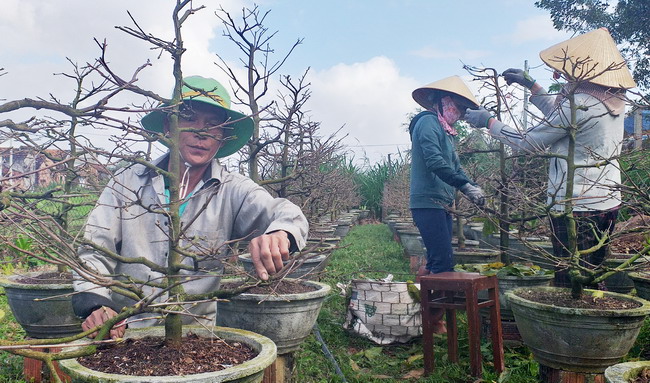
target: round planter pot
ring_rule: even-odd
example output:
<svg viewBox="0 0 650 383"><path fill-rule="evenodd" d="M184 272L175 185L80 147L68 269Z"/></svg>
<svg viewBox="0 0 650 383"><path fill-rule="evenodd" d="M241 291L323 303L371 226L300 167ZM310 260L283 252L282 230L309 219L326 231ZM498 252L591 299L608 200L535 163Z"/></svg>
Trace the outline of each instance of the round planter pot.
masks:
<svg viewBox="0 0 650 383"><path fill-rule="evenodd" d="M456 264L471 264L492 263L497 262L500 254L500 252L496 250L483 249L479 248L470 248L460 249L454 247L453 250L454 255L453 256Z"/></svg>
<svg viewBox="0 0 650 383"><path fill-rule="evenodd" d="M644 368L650 368L650 361L637 361L635 362L629 362L616 364L607 368L604 375L607 383L628 383L632 380L638 377L638 376Z"/></svg>
<svg viewBox="0 0 650 383"><path fill-rule="evenodd" d="M319 228L311 229L309 233L309 238L314 238L333 237L335 232L334 228L330 226L329 228Z"/></svg>
<svg viewBox="0 0 650 383"><path fill-rule="evenodd" d="M604 282L606 286L608 291L611 291L619 293L628 294L633 290L635 286L633 280L628 276L628 272L624 271L620 271L607 278ZM619 266L628 259L622 258L611 258L604 260L604 264L609 267L614 268ZM641 258L634 263L634 264L638 265L645 261ZM643 297L641 298L648 299Z"/></svg>
<svg viewBox="0 0 650 383"><path fill-rule="evenodd" d="M327 246L336 247L342 239L340 237L328 236L327 237L323 237L311 239L307 241L307 246L311 246L309 245L314 244L322 243L322 244Z"/></svg>
<svg viewBox="0 0 650 383"><path fill-rule="evenodd" d="M628 273L628 277L632 280L638 296L644 299L650 300L650 274L637 272Z"/></svg>
<svg viewBox="0 0 650 383"><path fill-rule="evenodd" d="M183 326L184 333L191 332L203 337L216 337L224 340L241 342L251 347L259 353L256 357L239 365L233 366L220 371L180 376L157 376L153 377L124 375L99 372L87 368L78 363L76 359L58 361L61 367L72 379L72 383L137 383L154 382L165 383L182 382L202 383L225 382L249 383L262 381L264 370L276 360L276 347L271 340L263 336L247 331L221 327ZM149 336L160 337L164 336L164 326L126 330L125 338L141 338Z"/></svg>
<svg viewBox="0 0 650 383"><path fill-rule="evenodd" d="M423 257L426 252L424 247L420 239L420 232L416 229L412 229L410 230L398 230L398 235L400 239L401 244L404 249L405 253L405 257L408 258L412 256L417 257Z"/></svg>
<svg viewBox="0 0 650 383"><path fill-rule="evenodd" d="M542 365L561 370L585 373L603 373L606 368L616 363L627 354L635 341L646 316L650 313L650 302L640 298L609 292L602 292L607 296L638 303L640 307L632 309L621 309L611 310L570 308L534 302L516 295L522 290L543 291L560 289L555 287L516 288L506 294L515 318L517 326L524 342L530 349L535 359ZM595 290L585 290L584 294L591 294Z"/></svg>
<svg viewBox="0 0 650 383"><path fill-rule="evenodd" d="M530 262L542 268L553 270L555 267L555 263L544 254L553 254L553 247L551 241L541 241L534 238L530 238L526 240L528 245L533 248L529 248L520 240L511 238L511 245L508 251L512 261L522 263Z"/></svg>
<svg viewBox="0 0 650 383"><path fill-rule="evenodd" d="M507 298L507 292L522 287L526 288L544 286L549 286L553 280L554 276L552 274L548 275L516 276L498 276L500 311L502 319L509 320L514 320L514 316L510 307L510 304Z"/></svg>
<svg viewBox="0 0 650 383"><path fill-rule="evenodd" d="M16 282L22 278L38 276L41 272L33 272L20 275L15 275L4 278L0 276L0 284L5 290L8 302L16 320L23 328L28 336L34 338L56 338L70 336L81 332L81 320L74 314L70 296L73 292L72 283L52 284L27 284Z"/></svg>
<svg viewBox="0 0 650 383"><path fill-rule="evenodd" d="M309 258L305 260L302 264L289 273L286 277L296 279L300 278L305 279L318 279L321 273L325 268L329 261L329 252L321 254L309 254ZM255 268L249 252L238 256L238 259L248 274L255 274ZM283 264L285 265L290 261L284 261Z"/></svg>
<svg viewBox="0 0 650 383"><path fill-rule="evenodd" d="M297 350L302 342L310 335L312 328L316 321L324 300L331 289L329 285L319 282L302 280L307 285L313 286L319 289L304 293L275 295L246 293L230 298L228 302L221 301L217 302L217 325L243 329L264 335L273 340L278 348L278 354L285 354Z"/></svg>

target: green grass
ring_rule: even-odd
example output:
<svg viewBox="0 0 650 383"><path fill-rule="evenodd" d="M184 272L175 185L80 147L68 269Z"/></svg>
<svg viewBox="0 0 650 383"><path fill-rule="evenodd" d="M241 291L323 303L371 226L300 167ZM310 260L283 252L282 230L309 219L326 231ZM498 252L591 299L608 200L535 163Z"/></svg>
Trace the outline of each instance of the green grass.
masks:
<svg viewBox="0 0 650 383"><path fill-rule="evenodd" d="M22 383L26 382L22 378L22 358L4 352L0 352L0 383ZM24 332L21 327L17 324L9 308L4 290L0 287L0 310L4 311L6 316L0 323L0 339L20 339L24 336Z"/></svg>
<svg viewBox="0 0 650 383"><path fill-rule="evenodd" d="M427 378L422 377L423 365L421 338L404 345L379 346L365 339L350 333L343 329L347 305L347 299L335 292L325 302L318 319L318 325L325 342L333 355L348 382L401 382L413 377L411 381L426 382L477 382L470 374L466 325L463 315L459 315L459 332L460 364L448 363L446 351L446 335L435 336L436 371ZM354 227L341 244L345 248L335 251L322 280L333 287L333 291L338 292L337 283L345 283L358 278L384 278L389 272L398 280L404 281L415 278L408 270L408 262L403 256L402 246L393 241L388 226L377 224ZM344 382L336 373L332 363L324 356L319 343L312 334L296 355L295 381L309 383ZM538 365L531 358L526 348L506 351L506 364L509 370L502 378L501 382L520 383L536 382ZM499 381L491 362L491 348L485 341L482 348L484 363L484 382Z"/></svg>

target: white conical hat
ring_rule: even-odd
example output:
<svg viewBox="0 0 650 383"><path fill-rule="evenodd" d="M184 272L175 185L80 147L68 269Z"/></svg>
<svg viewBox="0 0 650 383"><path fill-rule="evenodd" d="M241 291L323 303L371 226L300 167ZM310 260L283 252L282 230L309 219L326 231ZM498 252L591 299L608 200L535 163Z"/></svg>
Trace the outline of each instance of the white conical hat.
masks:
<svg viewBox="0 0 650 383"><path fill-rule="evenodd" d="M550 67L564 74L570 80L584 79L590 82L607 87L627 89L637 87L630 72L613 39L606 28L599 28L552 46L540 52L540 58ZM606 70L610 65L612 69Z"/></svg>
<svg viewBox="0 0 650 383"><path fill-rule="evenodd" d="M465 99L476 107L480 105L470 90L460 77L455 75L437 81L416 89L412 92L412 96L415 101L426 109L431 109L433 105L433 100L438 96L434 93L442 91L455 94Z"/></svg>

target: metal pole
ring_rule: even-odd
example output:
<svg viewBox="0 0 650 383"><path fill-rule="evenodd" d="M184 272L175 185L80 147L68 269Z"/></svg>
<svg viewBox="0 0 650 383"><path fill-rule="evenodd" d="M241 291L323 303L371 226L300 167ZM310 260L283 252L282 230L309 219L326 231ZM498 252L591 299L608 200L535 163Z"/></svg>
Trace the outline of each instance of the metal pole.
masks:
<svg viewBox="0 0 650 383"><path fill-rule="evenodd" d="M634 149L639 151L642 147L642 112L641 108L637 108L637 109L634 115Z"/></svg>
<svg viewBox="0 0 650 383"><path fill-rule="evenodd" d="M528 125L527 127L528 121L528 108L529 102L528 100L529 96L529 92L528 88L524 87L523 111L523 116L522 120L523 130L527 132ZM525 60L524 65L524 72L528 72L529 69L528 64L528 60Z"/></svg>

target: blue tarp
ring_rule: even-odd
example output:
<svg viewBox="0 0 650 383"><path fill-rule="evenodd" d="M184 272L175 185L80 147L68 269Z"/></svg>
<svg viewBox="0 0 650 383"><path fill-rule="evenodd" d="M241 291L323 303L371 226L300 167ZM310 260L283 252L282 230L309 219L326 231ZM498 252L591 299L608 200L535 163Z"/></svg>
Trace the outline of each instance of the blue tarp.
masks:
<svg viewBox="0 0 650 383"><path fill-rule="evenodd" d="M632 135L634 132L634 116L629 116L624 119L624 129L626 134ZM641 112L642 118L642 131L650 131L650 110L645 110Z"/></svg>

